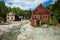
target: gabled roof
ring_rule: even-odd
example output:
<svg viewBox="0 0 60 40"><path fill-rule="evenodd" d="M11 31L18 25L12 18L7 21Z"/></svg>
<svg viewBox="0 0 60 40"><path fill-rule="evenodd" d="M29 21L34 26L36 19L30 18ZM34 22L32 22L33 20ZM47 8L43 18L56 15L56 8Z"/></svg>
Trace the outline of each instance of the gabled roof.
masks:
<svg viewBox="0 0 60 40"><path fill-rule="evenodd" d="M36 7L37 8L33 10L33 12L37 9L41 7L45 9L46 11L51 13L51 14L53 13L41 4L40 4Z"/></svg>
<svg viewBox="0 0 60 40"><path fill-rule="evenodd" d="M14 12L10 12L6 15L11 14L15 15L15 13Z"/></svg>
<svg viewBox="0 0 60 40"><path fill-rule="evenodd" d="M12 14L19 17L21 15L18 15L14 12L10 11L12 12L10 12L6 15Z"/></svg>

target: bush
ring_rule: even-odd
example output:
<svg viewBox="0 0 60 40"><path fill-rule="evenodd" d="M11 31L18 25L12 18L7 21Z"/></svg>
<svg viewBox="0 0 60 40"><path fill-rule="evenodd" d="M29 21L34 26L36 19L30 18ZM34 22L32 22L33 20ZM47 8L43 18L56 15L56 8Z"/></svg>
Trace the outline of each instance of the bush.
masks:
<svg viewBox="0 0 60 40"><path fill-rule="evenodd" d="M58 23L58 21L55 16L53 16L51 21L50 21L49 25L57 25Z"/></svg>
<svg viewBox="0 0 60 40"><path fill-rule="evenodd" d="M54 25L53 21L49 21L51 22L47 25Z"/></svg>
<svg viewBox="0 0 60 40"><path fill-rule="evenodd" d="M1 17L0 16L0 21L4 21L5 20Z"/></svg>
<svg viewBox="0 0 60 40"><path fill-rule="evenodd" d="M33 25L33 27L40 27L42 25L35 24L37 25Z"/></svg>

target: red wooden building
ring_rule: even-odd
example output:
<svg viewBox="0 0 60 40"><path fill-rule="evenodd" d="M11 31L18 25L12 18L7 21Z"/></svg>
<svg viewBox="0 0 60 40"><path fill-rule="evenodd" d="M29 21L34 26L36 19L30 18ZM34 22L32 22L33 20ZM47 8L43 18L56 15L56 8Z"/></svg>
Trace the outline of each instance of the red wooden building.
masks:
<svg viewBox="0 0 60 40"><path fill-rule="evenodd" d="M41 3L36 9L32 11L32 14L31 25L36 25L34 26L38 25L47 24L50 22L51 18L51 13L48 9L43 6L42 5Z"/></svg>

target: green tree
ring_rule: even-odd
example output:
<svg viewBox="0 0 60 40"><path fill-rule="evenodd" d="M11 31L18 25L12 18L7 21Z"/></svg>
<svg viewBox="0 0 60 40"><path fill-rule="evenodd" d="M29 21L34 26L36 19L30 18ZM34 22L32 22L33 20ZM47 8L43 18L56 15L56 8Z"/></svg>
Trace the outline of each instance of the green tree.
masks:
<svg viewBox="0 0 60 40"><path fill-rule="evenodd" d="M60 0L58 0L55 2L56 3L47 7L48 8L53 12L53 17L54 15L60 24Z"/></svg>
<svg viewBox="0 0 60 40"><path fill-rule="evenodd" d="M6 15L8 12L8 8L6 7L4 2L0 2L0 16L3 20L3 17L5 21Z"/></svg>

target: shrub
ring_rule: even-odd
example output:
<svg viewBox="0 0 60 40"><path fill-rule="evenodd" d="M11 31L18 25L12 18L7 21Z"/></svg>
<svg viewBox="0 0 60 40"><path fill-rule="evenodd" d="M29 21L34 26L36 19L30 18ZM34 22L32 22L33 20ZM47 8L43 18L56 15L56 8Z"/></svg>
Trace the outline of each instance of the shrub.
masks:
<svg viewBox="0 0 60 40"><path fill-rule="evenodd" d="M5 20L1 17L0 16L0 21L4 21Z"/></svg>
<svg viewBox="0 0 60 40"><path fill-rule="evenodd" d="M33 25L33 27L40 27L42 25L35 24L37 25Z"/></svg>
<svg viewBox="0 0 60 40"><path fill-rule="evenodd" d="M58 21L55 16L53 16L51 21L50 21L49 25L57 25L58 23Z"/></svg>

